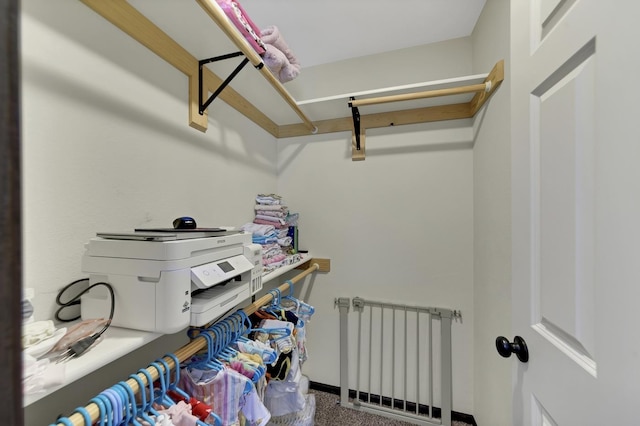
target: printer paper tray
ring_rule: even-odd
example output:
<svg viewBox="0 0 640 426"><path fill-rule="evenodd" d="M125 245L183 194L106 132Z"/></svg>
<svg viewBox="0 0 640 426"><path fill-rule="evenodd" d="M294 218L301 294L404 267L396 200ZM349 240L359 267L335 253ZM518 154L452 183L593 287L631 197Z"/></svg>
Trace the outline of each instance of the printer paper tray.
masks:
<svg viewBox="0 0 640 426"><path fill-rule="evenodd" d="M191 304L191 320L190 325L200 327L216 319L232 308L251 296L250 284L247 282L235 282L231 281L224 285L215 286L200 293L192 297Z"/></svg>

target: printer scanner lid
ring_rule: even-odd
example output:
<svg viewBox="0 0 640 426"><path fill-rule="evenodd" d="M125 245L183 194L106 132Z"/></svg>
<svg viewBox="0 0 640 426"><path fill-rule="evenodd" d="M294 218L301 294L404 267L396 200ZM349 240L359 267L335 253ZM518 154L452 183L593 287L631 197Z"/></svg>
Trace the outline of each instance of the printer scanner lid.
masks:
<svg viewBox="0 0 640 426"><path fill-rule="evenodd" d="M85 245L85 255L92 257L105 257L152 260L174 260L185 259L203 254L226 250L237 247L242 254L242 246L252 243L251 233L241 231L226 231L220 235L192 238L179 238L180 233L161 232L157 233L151 232L117 233L100 232ZM198 234L189 233L193 236Z"/></svg>

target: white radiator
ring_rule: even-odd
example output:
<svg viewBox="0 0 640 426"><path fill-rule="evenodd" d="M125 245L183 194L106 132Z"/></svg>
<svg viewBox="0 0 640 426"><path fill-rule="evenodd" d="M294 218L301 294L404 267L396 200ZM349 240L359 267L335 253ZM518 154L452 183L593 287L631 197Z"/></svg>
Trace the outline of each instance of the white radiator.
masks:
<svg viewBox="0 0 640 426"><path fill-rule="evenodd" d="M451 328L452 318L461 315L457 310L412 306L364 300L356 297L352 301L348 298L339 298L335 301L340 313L340 402L342 406L360 410L411 423L425 425L451 425L452 396Z"/></svg>

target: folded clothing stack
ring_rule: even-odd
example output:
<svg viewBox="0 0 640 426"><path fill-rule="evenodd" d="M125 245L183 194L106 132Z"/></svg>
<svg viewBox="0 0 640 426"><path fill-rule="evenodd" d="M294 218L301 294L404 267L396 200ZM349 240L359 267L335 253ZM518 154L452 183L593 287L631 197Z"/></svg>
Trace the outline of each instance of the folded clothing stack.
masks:
<svg viewBox="0 0 640 426"><path fill-rule="evenodd" d="M297 229L298 213L290 213L281 196L274 194L260 194L256 197L255 216L253 222L243 225L241 229L252 234L252 242L262 246L262 260L265 274L279 267L291 264L301 259L301 255L297 254Z"/></svg>

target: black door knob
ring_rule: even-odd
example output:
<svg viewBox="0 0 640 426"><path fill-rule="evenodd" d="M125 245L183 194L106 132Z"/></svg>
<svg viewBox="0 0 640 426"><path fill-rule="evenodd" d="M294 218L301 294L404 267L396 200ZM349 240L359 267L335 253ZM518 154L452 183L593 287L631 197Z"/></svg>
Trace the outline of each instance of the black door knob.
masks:
<svg viewBox="0 0 640 426"><path fill-rule="evenodd" d="M520 361L524 363L528 362L529 356L528 349L525 341L522 337L518 336L514 336L514 342L510 343L506 337L500 336L496 338L496 347L498 352L501 356L506 358L510 357L512 353L515 353L517 357Z"/></svg>

